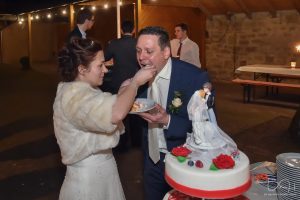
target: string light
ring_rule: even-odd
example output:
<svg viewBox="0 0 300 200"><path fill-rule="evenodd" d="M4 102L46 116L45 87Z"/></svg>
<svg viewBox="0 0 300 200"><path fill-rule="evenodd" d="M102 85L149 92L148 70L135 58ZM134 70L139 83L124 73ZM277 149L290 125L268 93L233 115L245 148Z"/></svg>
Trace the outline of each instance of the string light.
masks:
<svg viewBox="0 0 300 200"><path fill-rule="evenodd" d="M300 45L298 45L295 47L297 52L300 52Z"/></svg>
<svg viewBox="0 0 300 200"><path fill-rule="evenodd" d="M106 4L108 3L104 4L103 8L104 6L104 9L108 9L108 4Z"/></svg>
<svg viewBox="0 0 300 200"><path fill-rule="evenodd" d="M65 15L69 12L68 11L66 8L66 4L58 7L53 7L45 9L45 11L40 10L32 11L29 19L30 21L44 19L49 19L49 20L56 17L59 13L56 9L61 10L61 15ZM23 17L19 17L18 22L20 25L24 24L25 20ZM93 11L97 10L97 6L94 5L89 8ZM109 4L107 3L106 2L103 6L104 9L108 9L109 8ZM120 0L118 1L120 5L124 5L123 4L122 0ZM81 6L80 9L81 10L85 9L85 6ZM74 10L71 12L74 14L77 12ZM80 6L79 3L78 6ZM55 8L55 11L52 10L54 10Z"/></svg>
<svg viewBox="0 0 300 200"><path fill-rule="evenodd" d="M119 5L122 6L123 4L123 2L121 1L119 1Z"/></svg>

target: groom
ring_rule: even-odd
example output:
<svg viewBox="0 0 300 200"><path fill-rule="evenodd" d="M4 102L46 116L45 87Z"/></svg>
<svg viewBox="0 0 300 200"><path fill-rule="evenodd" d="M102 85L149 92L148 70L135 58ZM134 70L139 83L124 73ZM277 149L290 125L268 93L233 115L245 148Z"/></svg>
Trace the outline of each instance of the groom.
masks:
<svg viewBox="0 0 300 200"><path fill-rule="evenodd" d="M164 179L164 171L165 165L164 160L166 153L171 151L173 147L181 145L185 142L187 132L192 132L192 124L188 117L187 109L187 105L194 92L202 88L204 83L209 82L208 73L191 64L175 59L170 58L170 43L168 34L162 27L146 27L139 32L136 46L137 52L137 59L141 67L150 66L155 66L157 69L157 74L154 80L151 81L139 89L139 97L144 98L150 98L154 100L158 103L155 108L148 113L141 113L140 115L144 120L142 121L143 127L144 172L144 187L146 200L158 200L163 199L164 195L171 189Z"/></svg>

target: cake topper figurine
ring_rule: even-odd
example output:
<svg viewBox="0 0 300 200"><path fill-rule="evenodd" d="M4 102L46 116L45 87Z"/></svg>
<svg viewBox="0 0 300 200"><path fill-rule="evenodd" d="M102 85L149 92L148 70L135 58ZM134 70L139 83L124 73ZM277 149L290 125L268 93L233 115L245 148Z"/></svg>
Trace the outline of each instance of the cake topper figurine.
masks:
<svg viewBox="0 0 300 200"><path fill-rule="evenodd" d="M192 122L193 126L193 133L188 133L186 142L185 146L193 152L190 155L192 160L196 160L200 159L207 167L211 164L212 159L222 154L232 155L232 153L237 152L237 146L235 142L224 132L218 127L215 115L213 110L214 102L214 98L211 92L212 87L211 83L205 83L202 89L196 91L191 98L189 102L187 107L189 118Z"/></svg>

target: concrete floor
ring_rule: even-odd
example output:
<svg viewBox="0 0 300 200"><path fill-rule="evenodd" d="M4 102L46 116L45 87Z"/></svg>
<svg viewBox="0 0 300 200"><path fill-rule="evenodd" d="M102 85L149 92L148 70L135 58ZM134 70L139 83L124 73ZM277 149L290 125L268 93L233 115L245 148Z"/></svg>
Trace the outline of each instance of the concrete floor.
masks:
<svg viewBox="0 0 300 200"><path fill-rule="evenodd" d="M55 64L40 63L34 65L33 69L28 71L21 71L19 66L0 65L0 106L0 199L11 200L23 199L56 200L64 177L65 167L61 164L59 150L54 137L52 123L52 106L58 81ZM217 98L217 114L219 126L237 142L239 148L247 154L252 162L265 161L274 161L277 154L284 152L300 152L300 145L291 139L287 130L293 116L300 103L300 95L291 95L291 91L280 91L280 95L271 99L261 98L263 91L257 91L256 103L242 104L242 90L240 86L226 83L215 83ZM128 152L115 154L121 179L127 200L143 200L142 158L141 150L137 148L131 148Z"/></svg>

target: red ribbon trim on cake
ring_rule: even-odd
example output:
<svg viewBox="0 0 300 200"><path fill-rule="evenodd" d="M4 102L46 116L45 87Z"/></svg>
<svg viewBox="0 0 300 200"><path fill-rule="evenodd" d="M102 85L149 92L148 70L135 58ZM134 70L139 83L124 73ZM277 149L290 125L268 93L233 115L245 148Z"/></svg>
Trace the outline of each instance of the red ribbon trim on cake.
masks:
<svg viewBox="0 0 300 200"><path fill-rule="evenodd" d="M165 178L166 180L169 184L171 186L175 189L181 192L189 195L194 197L205 198L230 198L238 196L245 192L250 188L251 184L251 178L243 185L240 186L236 188L225 190L216 190L210 191L197 189L188 187L180 184L176 182L166 174L165 173Z"/></svg>

